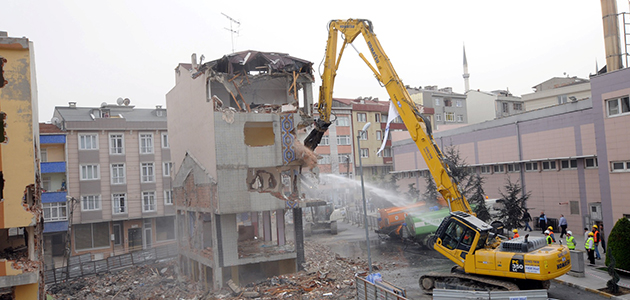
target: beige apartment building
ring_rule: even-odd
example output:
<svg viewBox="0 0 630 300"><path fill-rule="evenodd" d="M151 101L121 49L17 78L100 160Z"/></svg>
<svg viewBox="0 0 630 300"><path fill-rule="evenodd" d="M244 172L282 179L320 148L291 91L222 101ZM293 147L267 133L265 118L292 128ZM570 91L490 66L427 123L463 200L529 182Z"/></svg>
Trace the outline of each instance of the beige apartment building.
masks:
<svg viewBox="0 0 630 300"><path fill-rule="evenodd" d="M174 209L171 182L172 165L171 161L166 109L158 106L154 109L141 109L129 104L129 99L119 99L117 106L105 103L98 107L80 107L73 101L67 106L55 108L52 123L65 133L65 149L67 157L67 171L66 186L62 188L59 176L51 182L51 190L67 191L66 213L72 228L71 243L72 255L91 253L93 259L100 259L115 255L175 242Z"/></svg>
<svg viewBox="0 0 630 300"><path fill-rule="evenodd" d="M525 109L529 111L550 106L587 99L591 96L591 84L589 80L575 77L554 77L531 88L535 91L532 93L522 95L522 100L525 106Z"/></svg>

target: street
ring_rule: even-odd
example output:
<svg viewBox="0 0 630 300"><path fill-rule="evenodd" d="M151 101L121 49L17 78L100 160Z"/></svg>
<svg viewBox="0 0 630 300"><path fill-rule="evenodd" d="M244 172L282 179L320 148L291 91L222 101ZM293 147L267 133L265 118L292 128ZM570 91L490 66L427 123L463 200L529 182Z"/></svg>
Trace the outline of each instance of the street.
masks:
<svg viewBox="0 0 630 300"><path fill-rule="evenodd" d="M423 293L418 284L418 280L421 275L431 272L449 272L454 264L436 251L424 249L412 244L406 244L395 240L382 239L374 232L370 230L370 251L373 265L389 265L388 270L374 270L380 272L384 280L388 281L407 291L407 299L432 299L432 297ZM328 232L318 232L305 240L316 241L321 244L329 247L334 252L344 257L351 258L356 257L367 258L367 250L365 246L365 229L343 222L338 222L338 235L332 235ZM554 282L548 292L550 299L570 300L581 299L607 299L607 298ZM392 269L391 264L397 266Z"/></svg>

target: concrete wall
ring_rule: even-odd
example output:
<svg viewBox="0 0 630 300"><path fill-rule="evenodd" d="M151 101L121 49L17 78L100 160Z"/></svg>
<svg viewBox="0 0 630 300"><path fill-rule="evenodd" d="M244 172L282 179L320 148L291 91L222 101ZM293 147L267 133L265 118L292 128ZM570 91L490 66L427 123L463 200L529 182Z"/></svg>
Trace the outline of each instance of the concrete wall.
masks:
<svg viewBox="0 0 630 300"><path fill-rule="evenodd" d="M492 120L496 117L495 108L495 104L496 96L490 93L478 91L471 90L466 93L466 101L468 105L467 113L468 123L473 124L482 122Z"/></svg>
<svg viewBox="0 0 630 300"><path fill-rule="evenodd" d="M523 108L529 111L559 104L558 101L557 96L562 95L567 95L567 99L572 96L579 100L591 97L591 82L587 83L577 84L561 87L542 90L543 91L527 94L523 94L522 97L525 107Z"/></svg>

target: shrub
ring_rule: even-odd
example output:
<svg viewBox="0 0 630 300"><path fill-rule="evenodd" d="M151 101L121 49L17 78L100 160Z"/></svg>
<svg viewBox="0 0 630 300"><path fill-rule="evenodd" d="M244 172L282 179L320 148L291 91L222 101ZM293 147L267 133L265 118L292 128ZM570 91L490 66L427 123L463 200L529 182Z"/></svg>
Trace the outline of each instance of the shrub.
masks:
<svg viewBox="0 0 630 300"><path fill-rule="evenodd" d="M630 271L630 251L627 250L630 249L630 221L626 218L620 218L612 229L608 239L606 256L607 256L605 263L609 266L611 255L615 257L616 263L616 268Z"/></svg>

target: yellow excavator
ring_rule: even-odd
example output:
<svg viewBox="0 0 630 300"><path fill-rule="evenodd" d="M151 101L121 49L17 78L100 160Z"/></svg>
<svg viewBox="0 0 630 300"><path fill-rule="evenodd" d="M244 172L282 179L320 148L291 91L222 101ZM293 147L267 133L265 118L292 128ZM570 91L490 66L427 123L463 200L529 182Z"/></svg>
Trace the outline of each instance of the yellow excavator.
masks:
<svg viewBox="0 0 630 300"><path fill-rule="evenodd" d="M551 280L568 272L571 268L569 249L562 245L548 245L544 238L527 236L509 240L503 240L493 231L493 227L478 219L452 177L447 162L433 138L430 122L411 99L403 83L397 74L375 35L371 21L364 19L330 20L324 68L317 107L319 118L315 122L315 129L305 138L305 145L314 150L331 123L331 109L334 81L344 49L353 42L361 34L366 42L375 66L370 63L363 54L358 54L373 72L378 81L386 88L402 120L421 153L435 181L438 191L446 201L451 212L442 222L430 243L434 249L456 264L451 273L444 274L436 273L426 274L419 279L419 285L426 293L431 293L434 288L448 288L478 290L508 290L548 288ZM343 42L337 55L339 32Z"/></svg>

